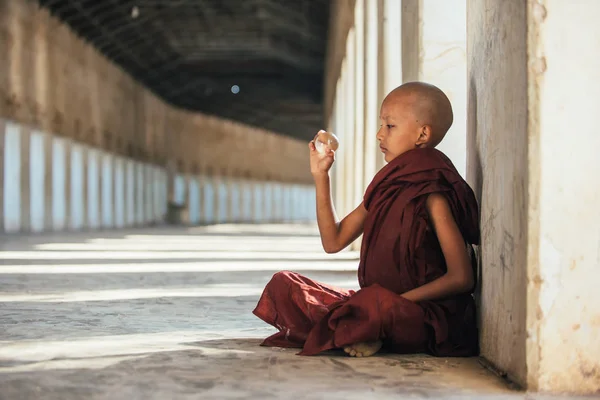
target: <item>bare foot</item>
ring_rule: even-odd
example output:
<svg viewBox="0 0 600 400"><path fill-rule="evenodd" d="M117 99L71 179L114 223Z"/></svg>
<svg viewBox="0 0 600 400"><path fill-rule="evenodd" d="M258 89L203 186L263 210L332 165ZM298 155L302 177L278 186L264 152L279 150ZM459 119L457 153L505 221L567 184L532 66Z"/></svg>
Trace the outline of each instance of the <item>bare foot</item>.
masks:
<svg viewBox="0 0 600 400"><path fill-rule="evenodd" d="M382 345L382 340L377 340L379 341L357 343L344 347L344 351L349 355L355 357L368 357L373 355L377 353L381 349Z"/></svg>

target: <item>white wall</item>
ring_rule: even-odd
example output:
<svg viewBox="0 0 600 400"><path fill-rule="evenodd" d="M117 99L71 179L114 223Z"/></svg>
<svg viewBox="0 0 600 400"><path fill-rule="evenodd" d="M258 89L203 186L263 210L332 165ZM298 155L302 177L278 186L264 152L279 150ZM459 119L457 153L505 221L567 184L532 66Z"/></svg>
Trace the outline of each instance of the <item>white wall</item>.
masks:
<svg viewBox="0 0 600 400"><path fill-rule="evenodd" d="M437 148L446 154L452 161L461 175L466 178L466 95L467 91L466 58L466 18L467 14L466 0L428 0L420 2L420 57L419 79L437 86L444 91L452 103L454 115L454 123L444 139Z"/></svg>
<svg viewBox="0 0 600 400"><path fill-rule="evenodd" d="M594 123L600 107L600 2L589 0L566 2L559 0L548 0L532 9L531 16L530 64L532 68L530 87L530 142L529 158L530 192L537 200L530 203L529 258L528 367L529 386L545 391L559 391L598 393L600 389L600 293L597 286L600 281L600 160L600 136Z"/></svg>

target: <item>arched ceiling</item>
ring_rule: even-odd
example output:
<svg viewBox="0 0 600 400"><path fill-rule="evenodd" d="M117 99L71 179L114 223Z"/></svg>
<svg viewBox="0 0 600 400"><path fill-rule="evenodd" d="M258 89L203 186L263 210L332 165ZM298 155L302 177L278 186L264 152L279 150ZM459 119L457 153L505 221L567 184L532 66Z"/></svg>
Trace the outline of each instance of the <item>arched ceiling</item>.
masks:
<svg viewBox="0 0 600 400"><path fill-rule="evenodd" d="M176 107L231 119L305 140L311 138L324 122L322 116L324 64L330 0L39 0L40 4L71 27L77 33L162 99Z"/></svg>

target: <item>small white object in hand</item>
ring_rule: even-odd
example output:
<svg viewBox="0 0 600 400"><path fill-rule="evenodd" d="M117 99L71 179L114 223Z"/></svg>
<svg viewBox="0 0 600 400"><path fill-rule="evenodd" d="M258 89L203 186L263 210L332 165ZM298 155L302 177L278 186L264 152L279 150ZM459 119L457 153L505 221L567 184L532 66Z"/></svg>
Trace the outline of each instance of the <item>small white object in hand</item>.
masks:
<svg viewBox="0 0 600 400"><path fill-rule="evenodd" d="M327 148L328 148L334 151L338 149L339 145L339 141L337 137L333 133L329 132L321 131L317 136L314 141L316 150L323 155L325 153Z"/></svg>

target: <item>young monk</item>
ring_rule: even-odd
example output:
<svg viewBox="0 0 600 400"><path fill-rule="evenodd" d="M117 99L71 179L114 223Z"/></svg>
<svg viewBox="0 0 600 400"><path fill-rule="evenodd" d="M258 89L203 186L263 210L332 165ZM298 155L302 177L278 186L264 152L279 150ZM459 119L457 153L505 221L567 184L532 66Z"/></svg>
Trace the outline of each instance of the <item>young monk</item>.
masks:
<svg viewBox="0 0 600 400"><path fill-rule="evenodd" d="M334 161L334 152L329 150L325 155L318 153L313 142L309 144L311 170L316 186L318 224L324 249L329 253L339 252L364 233L358 270L360 291L345 290L319 283L293 272L285 271L275 274L265 289L254 312L261 319L278 328L279 332L266 339L262 345L285 347L302 347L302 355L314 355L329 349L342 349L351 356L361 357L374 355L383 347L389 351L403 353L425 352L438 356L470 356L478 353L475 304L471 294L475 284L475 261L471 245L479 243L478 209L474 194L447 157L434 147L441 142L453 121L452 107L446 95L435 86L413 81L398 87L386 97L381 107L381 126L376 136L388 164L378 172L366 190L363 202L340 222L335 215L328 172Z"/></svg>

